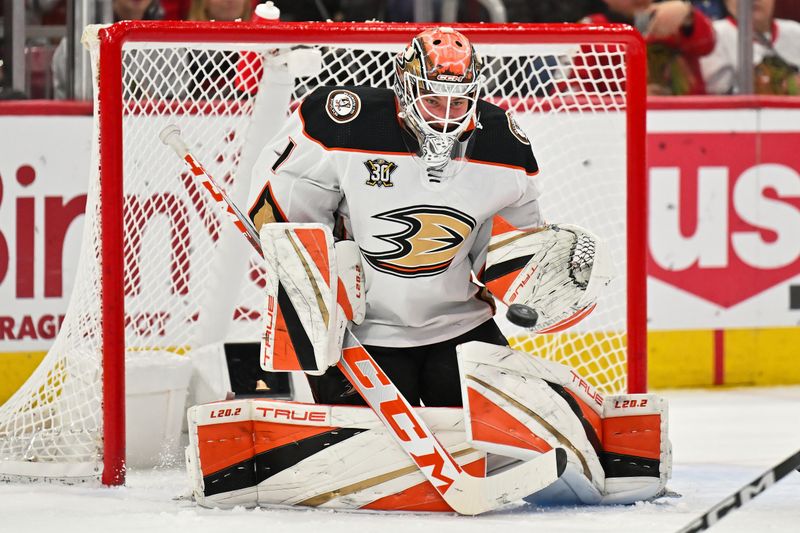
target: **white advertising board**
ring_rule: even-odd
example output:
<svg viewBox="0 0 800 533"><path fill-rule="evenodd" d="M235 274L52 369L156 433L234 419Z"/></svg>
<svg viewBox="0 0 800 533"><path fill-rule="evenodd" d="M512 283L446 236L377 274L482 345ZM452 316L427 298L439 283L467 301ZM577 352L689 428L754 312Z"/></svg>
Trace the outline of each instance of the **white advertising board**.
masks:
<svg viewBox="0 0 800 533"><path fill-rule="evenodd" d="M87 185L92 119L86 116L0 116L0 352L47 350L54 338L65 311L75 275L82 234Z"/></svg>

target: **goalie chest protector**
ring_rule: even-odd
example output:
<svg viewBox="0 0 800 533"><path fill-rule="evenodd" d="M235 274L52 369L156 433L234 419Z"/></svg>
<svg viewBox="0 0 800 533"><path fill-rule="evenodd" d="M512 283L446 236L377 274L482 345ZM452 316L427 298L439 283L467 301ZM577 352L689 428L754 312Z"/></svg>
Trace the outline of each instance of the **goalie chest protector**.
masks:
<svg viewBox="0 0 800 533"><path fill-rule="evenodd" d="M330 222L331 206L342 219L348 236L355 239L360 248L367 286L367 318L352 331L366 344L395 347L417 346L443 341L469 331L491 317L491 308L476 296L479 287L469 282L473 261L488 242L491 219L498 211L532 203L539 195L533 176L539 171L528 140L509 114L488 102L479 101L479 124L468 143L467 156L450 164L459 170L449 177L436 176L423 166L413 153L417 144L401 125L397 102L393 90L365 87L341 86L320 88L308 95L271 146L271 159L259 167L273 170L260 178L269 182L272 197L266 197L266 186L250 211L253 217L262 206L279 206L282 214L291 222ZM303 190L302 197L295 186L298 179L317 185Z"/></svg>

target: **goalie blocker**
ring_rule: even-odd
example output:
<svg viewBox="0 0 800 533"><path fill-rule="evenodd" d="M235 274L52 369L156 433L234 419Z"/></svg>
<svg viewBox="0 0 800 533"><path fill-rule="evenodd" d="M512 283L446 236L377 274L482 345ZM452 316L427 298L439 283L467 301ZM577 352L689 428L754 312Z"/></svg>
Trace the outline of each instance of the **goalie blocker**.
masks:
<svg viewBox="0 0 800 533"><path fill-rule="evenodd" d="M322 224L273 223L261 226L260 237L267 273L267 294L261 349L261 367L268 371L302 371L314 375L322 375L328 367L336 365L340 358L344 333L348 320L358 324L365 318L365 298L363 288L363 271L361 267L358 247L354 241L343 240L335 243L330 229Z"/></svg>

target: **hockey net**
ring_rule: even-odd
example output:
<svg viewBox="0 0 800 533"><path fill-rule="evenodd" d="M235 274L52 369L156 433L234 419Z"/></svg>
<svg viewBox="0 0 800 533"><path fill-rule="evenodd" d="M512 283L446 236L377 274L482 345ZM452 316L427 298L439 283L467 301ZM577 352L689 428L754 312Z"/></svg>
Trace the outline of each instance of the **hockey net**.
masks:
<svg viewBox="0 0 800 533"><path fill-rule="evenodd" d="M108 485L124 480L124 368L142 358L185 354L211 343L258 341L263 282L261 261L186 174L182 162L158 140L158 133L170 122L179 126L192 151L241 207L245 205L254 158L297 102L316 86L338 83L392 87L392 56L423 26L351 24L133 23L87 29L95 75L95 143L80 264L65 322L50 352L25 385L0 410L0 476L69 480L100 479ZM485 98L513 111L531 140L541 169L542 203L547 219L586 226L609 242L617 275L589 318L566 333L532 336L499 319L514 346L538 356L568 362L585 381L605 393L644 389L644 189L643 160L644 118L644 61L641 42L629 29L580 26L463 26L486 62Z"/></svg>

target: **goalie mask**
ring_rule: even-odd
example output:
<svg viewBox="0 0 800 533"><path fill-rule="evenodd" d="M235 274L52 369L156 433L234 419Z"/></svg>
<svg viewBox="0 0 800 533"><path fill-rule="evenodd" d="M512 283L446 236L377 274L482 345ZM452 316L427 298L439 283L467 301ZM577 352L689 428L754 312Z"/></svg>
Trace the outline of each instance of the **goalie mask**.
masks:
<svg viewBox="0 0 800 533"><path fill-rule="evenodd" d="M450 28L442 27L424 31L416 36L405 50L397 56L395 70L395 91L401 106L400 117L419 143L419 156L427 168L441 169L445 167L464 140L461 135L475 127L477 120L476 111L481 83L480 78L481 63L468 39L460 33Z"/></svg>

